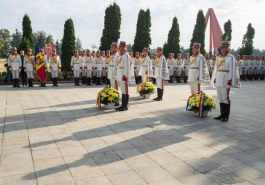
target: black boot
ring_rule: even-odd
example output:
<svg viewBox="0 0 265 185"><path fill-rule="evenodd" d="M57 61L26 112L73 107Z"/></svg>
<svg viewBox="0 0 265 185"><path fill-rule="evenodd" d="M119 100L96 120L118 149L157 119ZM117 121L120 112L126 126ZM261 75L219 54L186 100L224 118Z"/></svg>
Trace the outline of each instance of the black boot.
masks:
<svg viewBox="0 0 265 185"><path fill-rule="evenodd" d="M159 89L159 95L156 101L162 101L163 93L163 89Z"/></svg>
<svg viewBox="0 0 265 185"><path fill-rule="evenodd" d="M187 83L187 78L189 77L185 76L184 77L184 83Z"/></svg>
<svg viewBox="0 0 265 185"><path fill-rule="evenodd" d="M115 109L119 111L124 108L125 103L126 99L126 95L124 94L122 94L122 105L119 107Z"/></svg>
<svg viewBox="0 0 265 185"><path fill-rule="evenodd" d="M103 78L99 77L98 78L98 85L103 85L101 83L101 79Z"/></svg>
<svg viewBox="0 0 265 185"><path fill-rule="evenodd" d="M156 101L159 99L160 92L160 88L157 88L157 98L152 99Z"/></svg>
<svg viewBox="0 0 265 185"><path fill-rule="evenodd" d="M142 83L142 76L139 76L139 83Z"/></svg>
<svg viewBox="0 0 265 185"><path fill-rule="evenodd" d="M223 122L227 122L228 121L229 113L230 109L228 108L229 104L224 104L224 115L222 119L220 120Z"/></svg>
<svg viewBox="0 0 265 185"><path fill-rule="evenodd" d="M124 111L128 110L128 107L129 95L125 95L124 98L125 98L124 102L123 107L118 110L120 111Z"/></svg>
<svg viewBox="0 0 265 185"><path fill-rule="evenodd" d="M89 76L87 79L87 85L91 85L91 78Z"/></svg>
<svg viewBox="0 0 265 185"><path fill-rule="evenodd" d="M156 78L153 77L152 80L154 85L155 83L156 85Z"/></svg>
<svg viewBox="0 0 265 185"><path fill-rule="evenodd" d="M139 84L139 77L137 76L135 76L135 80L136 84Z"/></svg>
<svg viewBox="0 0 265 185"><path fill-rule="evenodd" d="M16 79L14 79L12 80L13 84L13 88L17 87L16 86Z"/></svg>
<svg viewBox="0 0 265 185"><path fill-rule="evenodd" d="M220 103L220 110L221 114L217 117L214 117L214 119L218 120L222 120L224 116L224 106L225 104L224 103Z"/></svg>
<svg viewBox="0 0 265 185"><path fill-rule="evenodd" d="M16 87L20 88L19 81L19 79L16 79Z"/></svg>
<svg viewBox="0 0 265 185"><path fill-rule="evenodd" d="M77 83L75 82L77 82L75 77L74 79L74 85L75 87Z"/></svg>
<svg viewBox="0 0 265 185"><path fill-rule="evenodd" d="M32 79L28 79L28 82L29 86L27 87L33 87L33 84Z"/></svg>
<svg viewBox="0 0 265 185"><path fill-rule="evenodd" d="M168 83L173 83L173 79L172 81L173 77L174 76L170 76L169 79Z"/></svg>
<svg viewBox="0 0 265 185"><path fill-rule="evenodd" d="M58 78L55 78L55 86L58 86Z"/></svg>
<svg viewBox="0 0 265 185"><path fill-rule="evenodd" d="M80 86L79 82L79 78L76 78L76 85L79 86Z"/></svg>
<svg viewBox="0 0 265 185"><path fill-rule="evenodd" d="M177 79L177 83L181 83L180 78L180 76L177 76L176 79Z"/></svg>

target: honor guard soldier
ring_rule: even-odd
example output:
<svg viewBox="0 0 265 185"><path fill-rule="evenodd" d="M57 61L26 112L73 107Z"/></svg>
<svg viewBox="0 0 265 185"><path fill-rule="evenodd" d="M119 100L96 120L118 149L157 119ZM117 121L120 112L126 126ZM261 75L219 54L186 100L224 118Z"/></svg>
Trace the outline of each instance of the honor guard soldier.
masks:
<svg viewBox="0 0 265 185"><path fill-rule="evenodd" d="M73 57L72 55L71 62L71 68L74 74L74 78L75 86L79 86L80 70L84 69L83 68L81 65L80 57L78 53L78 50L75 50L74 55ZM85 64L84 67L85 69Z"/></svg>
<svg viewBox="0 0 265 185"><path fill-rule="evenodd" d="M247 81L246 80L248 77L248 59L246 55L243 55L243 64L242 73L242 77L243 81Z"/></svg>
<svg viewBox="0 0 265 185"><path fill-rule="evenodd" d="M149 82L149 78L150 66L151 68L150 63L150 57L148 55L148 48L144 48L143 51L141 63L141 66L139 74L142 78L142 83Z"/></svg>
<svg viewBox="0 0 265 185"><path fill-rule="evenodd" d="M12 71L13 85L13 87L20 87L19 84L19 75L21 68L22 64L21 62L21 58L19 54L18 56L17 50L18 49L14 47L12 50L12 54L10 54L7 61L8 67L8 69Z"/></svg>
<svg viewBox="0 0 265 185"><path fill-rule="evenodd" d="M28 82L29 86L27 87L33 87L34 70L35 68L35 58L32 54L32 49L28 49L24 59L25 64L24 67L25 65L25 70L27 74Z"/></svg>
<svg viewBox="0 0 265 185"><path fill-rule="evenodd" d="M216 61L216 55L212 55L211 59L212 57L212 64L211 73L212 71L211 76L213 72L213 71Z"/></svg>
<svg viewBox="0 0 265 185"><path fill-rule="evenodd" d="M192 55L190 58L189 70L188 79L189 85L190 83L191 94L194 94L200 91L200 85L202 81L203 77L203 69L204 57L200 52L200 50L201 44L196 42L193 45L192 51Z"/></svg>
<svg viewBox="0 0 265 185"><path fill-rule="evenodd" d="M241 61L241 57L239 54L236 58L236 62L238 66L239 72L240 80L243 80L243 75L242 77L243 73L243 69L244 63L242 59Z"/></svg>
<svg viewBox="0 0 265 185"><path fill-rule="evenodd" d="M184 83L187 83L189 70L189 62L190 64L189 54L187 53L186 52L185 57L183 60L183 64L184 76Z"/></svg>
<svg viewBox="0 0 265 185"><path fill-rule="evenodd" d="M112 59L110 50L107 50L106 53L106 66L104 67L108 68L106 70L106 85L110 85L110 81L108 77L108 71L109 65Z"/></svg>
<svg viewBox="0 0 265 185"><path fill-rule="evenodd" d="M261 57L261 63L260 70L260 74L259 77L260 75L260 80L264 80L265 74L265 57Z"/></svg>
<svg viewBox="0 0 265 185"><path fill-rule="evenodd" d="M253 80L254 76L254 61L252 56L248 56L248 78L251 82Z"/></svg>
<svg viewBox="0 0 265 185"><path fill-rule="evenodd" d="M91 85L92 81L92 76L93 60L93 56L92 58L90 50L87 50L86 63L85 62L86 77L86 85Z"/></svg>
<svg viewBox="0 0 265 185"><path fill-rule="evenodd" d="M96 54L96 57L94 61L96 62L96 76L97 74L96 81L96 85L101 85L102 69L103 66L101 56L99 49Z"/></svg>
<svg viewBox="0 0 265 185"><path fill-rule="evenodd" d="M210 54L206 54L205 58L206 60L207 65L210 78L211 78L212 74L212 61L209 55Z"/></svg>
<svg viewBox="0 0 265 185"><path fill-rule="evenodd" d="M118 44L114 42L113 42L111 46L112 57L111 55L109 64L108 73L108 78L110 81L110 83L111 87L117 90L118 90L117 73L117 64L119 56L118 49Z"/></svg>
<svg viewBox="0 0 265 185"><path fill-rule="evenodd" d="M94 50L92 50L92 57L93 57L92 61L93 65L92 70L92 83L95 84L96 84L97 75L96 60L96 51Z"/></svg>
<svg viewBox="0 0 265 185"><path fill-rule="evenodd" d="M49 66L51 70L51 73L53 81L53 86L58 86L58 79L59 71L61 71L61 62L60 58L57 54L57 53L56 49L53 49L52 52L52 56L51 54Z"/></svg>
<svg viewBox="0 0 265 185"><path fill-rule="evenodd" d="M133 55L133 52L129 52L129 54L131 61L130 69L131 77L131 82L135 82L135 76L134 72L135 62Z"/></svg>
<svg viewBox="0 0 265 185"><path fill-rule="evenodd" d="M106 60L107 60L105 51L102 51L101 54L102 68L102 83L105 84L106 84L107 69L107 67Z"/></svg>
<svg viewBox="0 0 265 185"><path fill-rule="evenodd" d="M181 78L182 66L183 66L182 62L182 58L181 53L178 53L176 61L176 75L177 83L181 83L180 76Z"/></svg>
<svg viewBox="0 0 265 185"><path fill-rule="evenodd" d="M81 64L81 70L80 68L81 72L82 80L82 84L86 84L86 69L85 71L86 57L87 57L86 54L86 50L82 50L82 53L80 57L81 62L80 60ZM79 85L79 82L78 83Z"/></svg>
<svg viewBox="0 0 265 185"><path fill-rule="evenodd" d="M174 58L174 53L169 53L169 56L167 60L167 64L169 71L169 83L173 83L173 80L174 72L176 69L176 62Z"/></svg>
<svg viewBox="0 0 265 185"><path fill-rule="evenodd" d="M168 79L169 74L168 72L168 68L167 64L166 59L163 54L163 50L162 47L158 47L157 50L157 55L155 71L155 75L157 86L157 98L156 98L152 100L158 101L162 101L164 90L164 82L167 78Z"/></svg>
<svg viewBox="0 0 265 185"><path fill-rule="evenodd" d="M134 66L135 70L135 80L136 84L142 83L140 82L141 80L139 74L140 73L141 65L141 61L139 52L136 52L135 55L135 68Z"/></svg>
<svg viewBox="0 0 265 185"><path fill-rule="evenodd" d="M219 120L223 122L227 122L229 120L230 110L231 101L230 100L230 89L231 87L235 87L236 83L236 71L235 60L234 56L230 53L230 42L228 41L222 41L221 50L221 54L218 58L217 56L216 64L214 69L213 76L211 83L216 87L218 99L220 104L220 112L221 112L220 116L214 118L214 119Z"/></svg>
<svg viewBox="0 0 265 185"><path fill-rule="evenodd" d="M255 57L254 64L254 79L257 80L261 77L258 76L260 76L260 72L261 62L259 57Z"/></svg>
<svg viewBox="0 0 265 185"><path fill-rule="evenodd" d="M126 43L127 42L121 41L119 45L120 56L118 60L117 67L117 80L122 93L122 105L119 107L115 109L119 111L124 111L128 110L129 93L128 86L128 82L129 84L131 79L130 74L130 66L131 60L130 62L130 57L126 52Z"/></svg>
<svg viewBox="0 0 265 185"><path fill-rule="evenodd" d="M156 79L154 74L155 72L156 60L157 58L156 53L153 53L151 61L152 65L152 67L153 75L151 76L153 76L152 79L153 84L156 84Z"/></svg>

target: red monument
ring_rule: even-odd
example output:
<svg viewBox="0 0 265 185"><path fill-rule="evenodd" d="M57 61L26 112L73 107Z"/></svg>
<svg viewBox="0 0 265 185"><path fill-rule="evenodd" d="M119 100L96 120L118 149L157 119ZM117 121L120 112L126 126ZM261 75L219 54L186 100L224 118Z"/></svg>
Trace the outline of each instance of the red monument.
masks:
<svg viewBox="0 0 265 185"><path fill-rule="evenodd" d="M223 34L217 19L215 14L213 8L209 8L205 17L206 24L206 28L209 19L210 17L210 40L209 49L209 53L216 54L214 55L218 54L218 48L220 45Z"/></svg>

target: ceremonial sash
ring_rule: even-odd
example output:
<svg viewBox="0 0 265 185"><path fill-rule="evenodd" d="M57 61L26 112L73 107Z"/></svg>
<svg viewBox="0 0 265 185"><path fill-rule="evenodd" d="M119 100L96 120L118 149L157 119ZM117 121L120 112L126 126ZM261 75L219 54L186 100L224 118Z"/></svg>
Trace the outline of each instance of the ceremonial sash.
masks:
<svg viewBox="0 0 265 185"><path fill-rule="evenodd" d="M217 64L217 69L218 69L224 64L225 60L221 60L220 63Z"/></svg>
<svg viewBox="0 0 265 185"><path fill-rule="evenodd" d="M189 65L191 66L192 65L196 62L196 58L192 59L194 60L191 60Z"/></svg>

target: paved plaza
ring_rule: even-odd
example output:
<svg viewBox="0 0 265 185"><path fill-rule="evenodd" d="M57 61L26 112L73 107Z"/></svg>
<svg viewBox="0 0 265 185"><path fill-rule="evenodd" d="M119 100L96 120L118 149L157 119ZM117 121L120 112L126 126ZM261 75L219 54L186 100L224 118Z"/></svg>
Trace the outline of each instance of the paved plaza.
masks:
<svg viewBox="0 0 265 185"><path fill-rule="evenodd" d="M241 89L232 90L231 95L232 100L230 121L225 123L212 119L219 114L219 107L208 114L207 118L198 118L191 112L186 112L185 108L189 94L189 86L185 84L166 85L163 102L156 102L151 99L141 99L136 92L136 86L132 85L129 90L131 94L128 111L122 112L111 110L99 110L96 106L96 96L101 87L95 86L89 87L85 86L75 87L71 84L59 84L61 87L33 88L24 88L16 89L6 86L0 86L0 185L113 185L221 185L225 184L248 185L265 185L265 82L243 82ZM216 90L204 84L203 90L207 93L216 97Z"/></svg>

